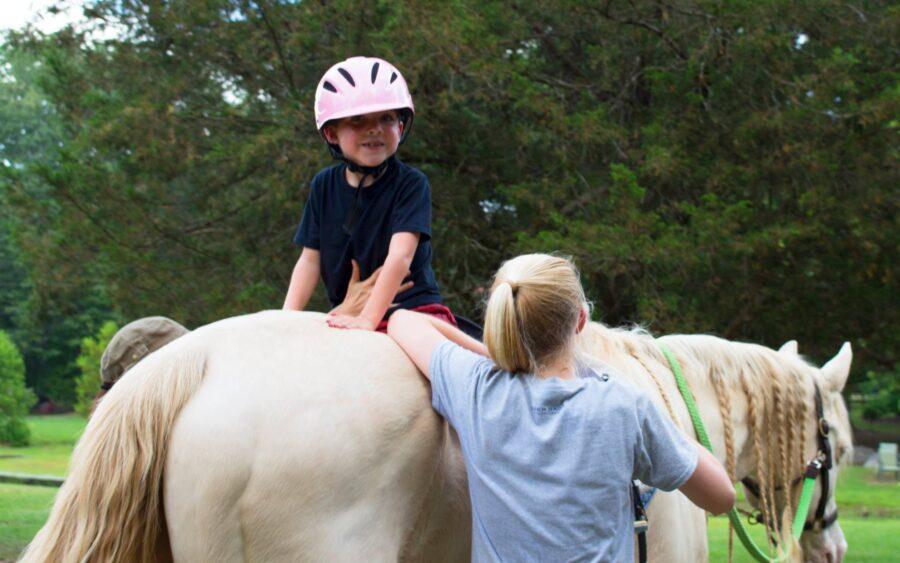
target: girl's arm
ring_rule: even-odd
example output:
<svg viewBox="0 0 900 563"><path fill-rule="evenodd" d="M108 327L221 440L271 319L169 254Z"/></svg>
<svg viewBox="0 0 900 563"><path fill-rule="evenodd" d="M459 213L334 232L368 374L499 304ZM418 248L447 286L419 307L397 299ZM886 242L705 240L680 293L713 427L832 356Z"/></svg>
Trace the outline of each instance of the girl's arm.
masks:
<svg viewBox="0 0 900 563"><path fill-rule="evenodd" d="M419 233L401 232L394 234L391 238L387 257L370 296L359 316L341 315L334 315L329 317L328 324L333 327L340 328L355 328L373 330L377 327L400 288L403 280L407 275L419 241Z"/></svg>
<svg viewBox="0 0 900 563"><path fill-rule="evenodd" d="M449 339L457 344L477 353L488 356L484 345L449 324L430 316L406 310L398 310L391 315L388 327L388 333L412 360L423 374L430 379L429 366L433 351L440 344Z"/></svg>
<svg viewBox="0 0 900 563"><path fill-rule="evenodd" d="M305 246L293 270L288 290L283 306L283 310L302 310L307 304L312 295L320 276L320 251Z"/></svg>
<svg viewBox="0 0 900 563"><path fill-rule="evenodd" d="M692 475L679 489L694 504L715 515L725 514L733 507L736 497L735 489L725 470L715 457L705 447L695 443L699 453L697 466Z"/></svg>
<svg viewBox="0 0 900 563"><path fill-rule="evenodd" d="M437 330L447 339L464 348L488 358L489 356L486 346L480 341L471 337L458 328L438 318L420 313L414 312L410 313L423 317Z"/></svg>

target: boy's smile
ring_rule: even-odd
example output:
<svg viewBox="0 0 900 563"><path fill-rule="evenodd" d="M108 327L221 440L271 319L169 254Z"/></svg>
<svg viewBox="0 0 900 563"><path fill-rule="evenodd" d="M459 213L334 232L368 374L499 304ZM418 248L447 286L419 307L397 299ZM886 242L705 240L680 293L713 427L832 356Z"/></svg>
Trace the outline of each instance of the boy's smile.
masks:
<svg viewBox="0 0 900 563"><path fill-rule="evenodd" d="M339 120L336 124L326 126L324 130L328 142L338 144L345 157L362 166L374 167L379 165L395 153L401 139L403 126L396 111L377 112L354 116Z"/></svg>

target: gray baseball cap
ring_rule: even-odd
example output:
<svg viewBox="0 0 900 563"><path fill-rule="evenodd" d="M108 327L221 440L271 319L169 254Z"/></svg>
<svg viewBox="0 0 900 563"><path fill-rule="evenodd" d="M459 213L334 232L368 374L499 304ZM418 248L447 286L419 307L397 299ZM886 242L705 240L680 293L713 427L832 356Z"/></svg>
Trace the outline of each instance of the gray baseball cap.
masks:
<svg viewBox="0 0 900 563"><path fill-rule="evenodd" d="M108 389L129 369L139 362L142 358L168 343L189 332L184 326L166 317L157 316L141 318L128 324L118 331L110 341L106 348L102 357L100 370L103 388Z"/></svg>

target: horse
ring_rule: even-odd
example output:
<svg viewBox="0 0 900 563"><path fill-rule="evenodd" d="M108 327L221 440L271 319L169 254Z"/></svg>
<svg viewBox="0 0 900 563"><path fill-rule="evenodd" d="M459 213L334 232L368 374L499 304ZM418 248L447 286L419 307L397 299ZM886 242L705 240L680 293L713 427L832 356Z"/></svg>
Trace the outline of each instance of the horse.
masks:
<svg viewBox="0 0 900 563"><path fill-rule="evenodd" d="M147 356L121 378L100 402L72 455L68 477L59 492L48 519L23 554L22 561L352 561L466 561L470 555L471 517L464 464L456 435L431 408L428 384L398 347L385 334L328 329L323 314L269 311L219 321L195 330ZM848 345L820 370L793 353L708 336L663 336L682 362L713 441L713 448L734 479L755 478L762 486L760 501L773 529L792 510L791 487L783 487L799 459L815 454L815 423L809 413L816 387L824 391L824 414L837 432L833 440L837 459L846 456L850 446L848 416L840 396L852 357ZM613 372L646 390L690 434L687 410L677 396L666 362L650 334L591 323L580 338L587 353L612 367ZM651 561L696 561L707 559L705 514L679 493L659 493L649 506L648 552ZM842 555L843 536L838 524L804 533L802 550L810 561ZM815 493L834 512L833 486L838 464L833 464L829 489ZM779 423L793 423L785 437Z"/></svg>

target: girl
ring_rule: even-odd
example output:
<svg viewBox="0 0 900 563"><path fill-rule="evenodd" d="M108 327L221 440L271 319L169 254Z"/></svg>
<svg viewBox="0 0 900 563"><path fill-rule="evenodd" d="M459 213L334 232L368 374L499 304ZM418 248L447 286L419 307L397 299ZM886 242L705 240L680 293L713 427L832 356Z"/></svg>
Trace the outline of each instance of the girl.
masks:
<svg viewBox="0 0 900 563"><path fill-rule="evenodd" d="M633 478L666 491L680 489L693 503L717 515L732 507L736 495L726 472L710 453L680 432L643 393L583 364L575 352L575 339L587 321L587 305L575 266L564 258L532 253L505 262L495 276L486 310L484 345L443 322L409 311L399 311L390 318L388 332L432 382L433 407L457 430L467 466L473 518L473 561L633 561L633 511L629 487Z"/></svg>

